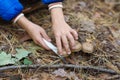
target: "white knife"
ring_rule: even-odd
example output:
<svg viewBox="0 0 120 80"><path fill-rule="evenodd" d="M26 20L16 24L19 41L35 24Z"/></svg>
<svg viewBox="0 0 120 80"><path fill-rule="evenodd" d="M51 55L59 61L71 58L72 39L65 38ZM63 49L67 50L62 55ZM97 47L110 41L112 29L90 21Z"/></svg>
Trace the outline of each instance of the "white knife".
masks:
<svg viewBox="0 0 120 80"><path fill-rule="evenodd" d="M48 41L43 38L43 40L48 47L54 52L57 54L58 54L58 52L57 47L52 44L52 43Z"/></svg>
<svg viewBox="0 0 120 80"><path fill-rule="evenodd" d="M64 63L67 63L64 57L58 54L58 50L56 46L55 46L50 42L46 40L43 38L43 40L48 47L57 55L59 56Z"/></svg>

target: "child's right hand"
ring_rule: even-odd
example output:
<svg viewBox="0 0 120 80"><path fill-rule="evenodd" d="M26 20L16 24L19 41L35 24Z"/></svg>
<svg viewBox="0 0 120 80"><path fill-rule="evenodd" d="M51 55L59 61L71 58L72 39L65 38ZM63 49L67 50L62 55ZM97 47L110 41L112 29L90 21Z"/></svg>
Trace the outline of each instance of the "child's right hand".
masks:
<svg viewBox="0 0 120 80"><path fill-rule="evenodd" d="M27 31L29 35L33 40L35 43L39 45L48 50L50 50L44 42L42 38L46 39L47 41L51 41L51 40L48 36L43 28L35 24L28 20L27 20L24 16L20 18L17 22L17 23Z"/></svg>

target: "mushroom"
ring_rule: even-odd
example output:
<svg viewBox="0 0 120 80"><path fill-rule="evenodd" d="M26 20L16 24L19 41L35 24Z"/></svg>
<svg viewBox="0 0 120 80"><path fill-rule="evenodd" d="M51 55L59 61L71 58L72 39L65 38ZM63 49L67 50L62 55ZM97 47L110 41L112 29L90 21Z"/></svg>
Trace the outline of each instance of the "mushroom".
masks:
<svg viewBox="0 0 120 80"><path fill-rule="evenodd" d="M75 41L75 48L71 50L73 51L71 52L79 52L82 48L81 43L77 41Z"/></svg>
<svg viewBox="0 0 120 80"><path fill-rule="evenodd" d="M92 43L90 42L85 42L83 43L82 44L82 51L85 53L92 53L94 51L94 47Z"/></svg>
<svg viewBox="0 0 120 80"><path fill-rule="evenodd" d="M72 53L77 52L79 52L82 48L81 43L77 41L75 41L75 48L71 50ZM63 49L63 55L62 56L66 57L70 55L66 53L65 49Z"/></svg>

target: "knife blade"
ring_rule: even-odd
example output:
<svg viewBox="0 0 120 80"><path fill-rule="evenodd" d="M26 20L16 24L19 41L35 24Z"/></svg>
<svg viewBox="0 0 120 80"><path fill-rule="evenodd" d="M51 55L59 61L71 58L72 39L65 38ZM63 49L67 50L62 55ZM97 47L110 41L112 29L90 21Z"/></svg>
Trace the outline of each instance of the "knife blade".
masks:
<svg viewBox="0 0 120 80"><path fill-rule="evenodd" d="M64 57L59 54L58 55L58 50L56 46L55 46L50 42L46 40L43 38L43 40L48 47L61 59L64 63L67 63Z"/></svg>

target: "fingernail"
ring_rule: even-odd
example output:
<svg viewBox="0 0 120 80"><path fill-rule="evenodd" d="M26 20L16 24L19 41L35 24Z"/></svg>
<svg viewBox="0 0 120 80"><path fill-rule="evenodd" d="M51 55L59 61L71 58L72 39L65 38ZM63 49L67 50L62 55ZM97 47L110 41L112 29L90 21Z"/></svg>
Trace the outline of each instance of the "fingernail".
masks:
<svg viewBox="0 0 120 80"><path fill-rule="evenodd" d="M71 54L71 52L68 52L68 54Z"/></svg>

